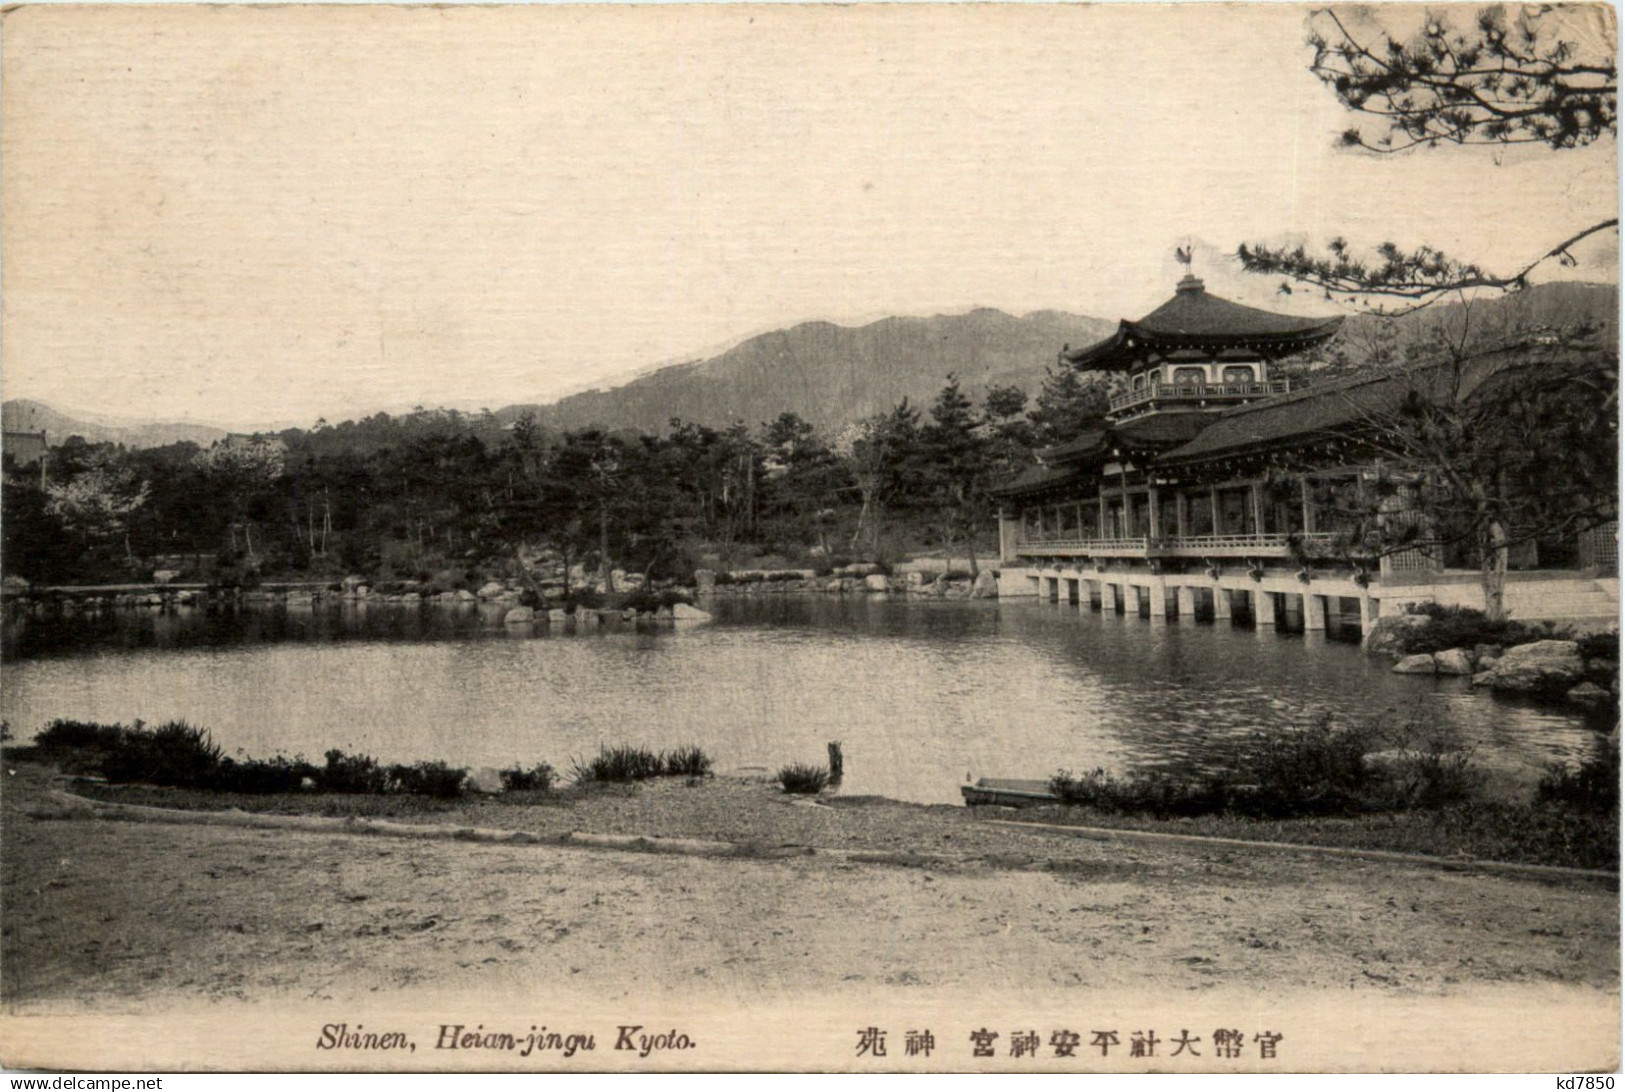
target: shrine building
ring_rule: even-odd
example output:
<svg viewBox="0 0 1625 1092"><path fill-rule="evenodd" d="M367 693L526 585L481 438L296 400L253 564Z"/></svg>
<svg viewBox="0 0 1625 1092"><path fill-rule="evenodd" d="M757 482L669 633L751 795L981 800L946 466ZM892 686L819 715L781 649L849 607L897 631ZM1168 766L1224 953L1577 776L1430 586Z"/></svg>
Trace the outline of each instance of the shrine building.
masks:
<svg viewBox="0 0 1625 1092"><path fill-rule="evenodd" d="M1342 317L1303 318L1248 307L1208 294L1202 281L1187 274L1169 301L1095 345L1060 355L1079 370L1114 372L1123 378L1103 426L1038 453L1038 464L993 492L999 504L1000 596L1035 596L1151 618L1207 618L1314 631L1357 626L1364 634L1378 617L1420 602L1482 607L1477 566L1428 549L1360 552L1364 539L1350 517L1359 505L1337 503L1377 477L1377 461L1359 436L1369 416L1429 380L1424 368L1332 380L1299 389L1272 370L1280 360L1321 347L1340 329ZM1538 556L1534 542L1514 554L1504 596L1509 616L1574 618L1618 612L1614 530L1605 527ZM1476 383L1507 370L1506 355L1489 354L1475 366ZM1530 570L1555 568L1571 579L1529 581ZM1412 518L1396 508L1391 519Z"/></svg>

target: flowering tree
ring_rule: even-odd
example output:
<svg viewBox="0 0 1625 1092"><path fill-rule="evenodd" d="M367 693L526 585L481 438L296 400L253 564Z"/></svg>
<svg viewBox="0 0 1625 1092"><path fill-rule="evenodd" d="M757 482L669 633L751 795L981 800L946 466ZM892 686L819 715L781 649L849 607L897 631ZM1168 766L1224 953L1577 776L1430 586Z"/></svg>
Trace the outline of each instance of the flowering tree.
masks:
<svg viewBox="0 0 1625 1092"><path fill-rule="evenodd" d="M94 544L122 540L127 561L135 562L128 535L130 519L149 499L150 488L147 482L139 480L130 468L115 465L111 460L99 460L67 481L46 482L46 513L58 519L69 534L78 535Z"/></svg>

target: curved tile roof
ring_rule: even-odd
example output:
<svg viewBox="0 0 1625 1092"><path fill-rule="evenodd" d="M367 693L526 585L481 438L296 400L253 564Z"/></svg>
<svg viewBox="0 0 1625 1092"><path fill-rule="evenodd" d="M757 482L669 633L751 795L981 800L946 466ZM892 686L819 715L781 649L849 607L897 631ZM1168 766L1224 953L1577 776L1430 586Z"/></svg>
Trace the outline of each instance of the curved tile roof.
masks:
<svg viewBox="0 0 1625 1092"><path fill-rule="evenodd" d="M1279 314L1236 303L1207 293L1201 281L1189 276L1181 281L1174 297L1137 321L1122 320L1116 333L1091 347L1062 353L1062 359L1082 369L1121 370L1142 359L1148 351L1202 346L1218 352L1226 348L1245 347L1267 357L1277 357L1309 349L1332 337L1342 324L1343 316L1309 318Z"/></svg>

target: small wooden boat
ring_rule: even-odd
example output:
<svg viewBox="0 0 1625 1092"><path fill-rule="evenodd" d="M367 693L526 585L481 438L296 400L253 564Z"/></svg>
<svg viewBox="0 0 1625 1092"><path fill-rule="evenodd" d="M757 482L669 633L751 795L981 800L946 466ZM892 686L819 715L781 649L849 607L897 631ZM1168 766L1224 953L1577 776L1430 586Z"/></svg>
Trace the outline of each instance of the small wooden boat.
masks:
<svg viewBox="0 0 1625 1092"><path fill-rule="evenodd" d="M1040 780L988 778L980 778L975 783L960 786L965 804L970 806L987 805L1014 807L1028 807L1060 803L1060 799L1050 791L1049 782Z"/></svg>

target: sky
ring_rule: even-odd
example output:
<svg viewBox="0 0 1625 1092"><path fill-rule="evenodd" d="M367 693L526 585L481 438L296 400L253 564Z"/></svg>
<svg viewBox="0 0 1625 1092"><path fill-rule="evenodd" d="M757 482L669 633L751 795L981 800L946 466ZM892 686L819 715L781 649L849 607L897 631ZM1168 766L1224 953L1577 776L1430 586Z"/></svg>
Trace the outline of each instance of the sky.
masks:
<svg viewBox="0 0 1625 1092"><path fill-rule="evenodd" d="M1612 139L1580 151L1443 149L1386 157L1336 150L1335 137L1352 119L1306 69L1305 9L1290 5L972 6L260 7L21 7L4 18L0 382L5 398L31 397L77 413L249 426L331 420L418 404L474 408L550 398L666 361L706 356L755 333L814 319L847 323L993 307L1016 313L1053 308L1112 319L1142 315L1167 298L1178 275L1174 246L1196 244L1196 271L1220 295L1282 310L1327 309L1238 271L1229 255L1247 241L1425 242L1498 270L1515 267L1618 208L1618 152ZM1611 237L1579 250L1575 278L1617 281L1617 245ZM1579 30L1612 38L1606 9L1592 8Z"/></svg>

